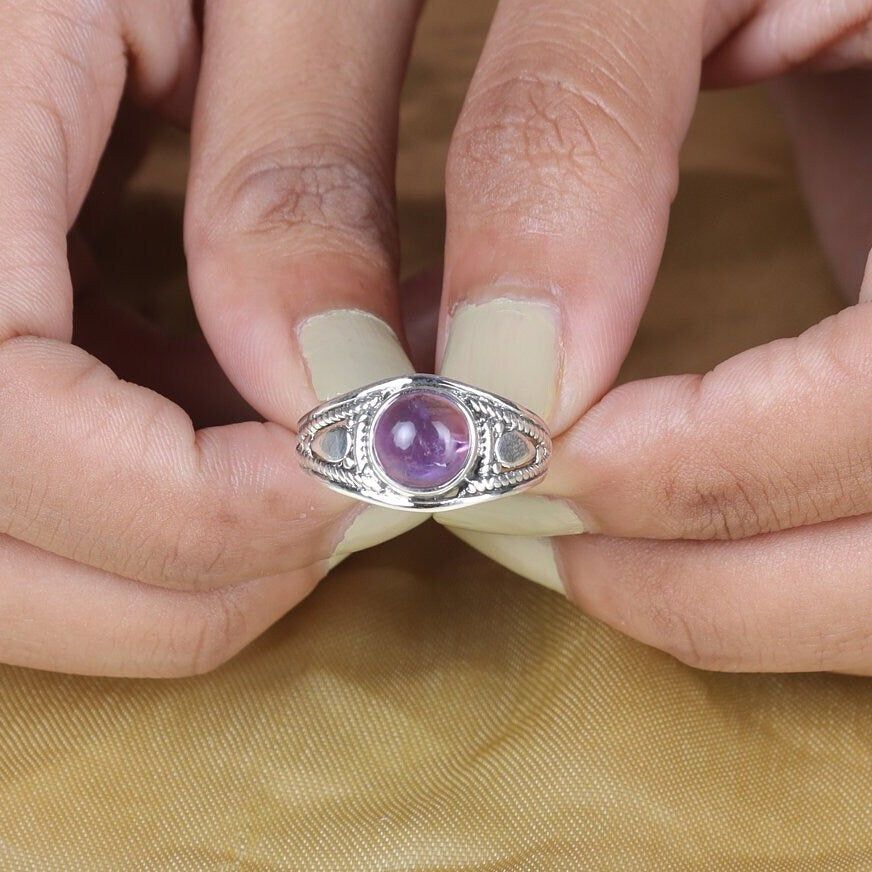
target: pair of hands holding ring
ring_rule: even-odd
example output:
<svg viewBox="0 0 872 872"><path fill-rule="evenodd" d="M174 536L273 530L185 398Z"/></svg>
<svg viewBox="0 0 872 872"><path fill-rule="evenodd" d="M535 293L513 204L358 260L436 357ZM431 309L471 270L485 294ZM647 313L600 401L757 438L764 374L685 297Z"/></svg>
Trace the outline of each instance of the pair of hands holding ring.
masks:
<svg viewBox="0 0 872 872"><path fill-rule="evenodd" d="M500 0L453 137L446 172L447 240L435 359L425 369L505 398L545 420L554 439L549 475L526 493L441 513L438 519L483 552L567 595L587 612L691 664L710 669L872 673L872 391L872 279L864 270L872 233L869 100L872 96L872 3L867 0L633 0ZM394 176L398 99L421 0L246 2L171 0L0 0L0 202L4 231L0 247L0 522L0 662L90 674L170 676L201 673L225 661L308 594L343 555L399 534L426 516L363 505L329 489L299 468L295 432L300 416L333 397L422 368L419 348L407 344L398 301ZM678 154L701 86L724 87L768 80L790 131L813 214L851 306L800 336L746 351L707 373L641 381L610 389L634 335L657 271L678 176ZM172 343L97 293L88 241L146 148L155 117L191 128L191 165L184 222L190 286L204 340Z"/></svg>

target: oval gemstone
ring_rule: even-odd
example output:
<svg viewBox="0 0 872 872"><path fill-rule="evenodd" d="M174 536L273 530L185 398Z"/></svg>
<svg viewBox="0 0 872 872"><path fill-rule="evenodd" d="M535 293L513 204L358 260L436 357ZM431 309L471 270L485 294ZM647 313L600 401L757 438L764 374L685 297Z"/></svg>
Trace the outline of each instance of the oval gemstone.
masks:
<svg viewBox="0 0 872 872"><path fill-rule="evenodd" d="M443 394L426 390L417 390L400 394L389 402L376 423L373 444L376 457L384 472L398 484L413 490L431 490L445 486L463 470L469 457L471 438L467 419L457 402Z"/></svg>

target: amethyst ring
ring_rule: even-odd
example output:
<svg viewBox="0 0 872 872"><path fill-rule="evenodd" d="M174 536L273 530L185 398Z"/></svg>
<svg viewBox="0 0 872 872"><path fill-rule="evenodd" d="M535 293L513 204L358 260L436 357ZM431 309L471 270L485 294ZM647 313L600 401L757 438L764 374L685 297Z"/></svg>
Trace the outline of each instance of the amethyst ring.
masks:
<svg viewBox="0 0 872 872"><path fill-rule="evenodd" d="M399 509L433 512L459 507L512 494L537 484L545 476L552 449L548 427L537 415L503 398L457 381L433 375L409 375L378 382L320 405L300 420L298 451L302 467L333 489L366 502Z"/></svg>

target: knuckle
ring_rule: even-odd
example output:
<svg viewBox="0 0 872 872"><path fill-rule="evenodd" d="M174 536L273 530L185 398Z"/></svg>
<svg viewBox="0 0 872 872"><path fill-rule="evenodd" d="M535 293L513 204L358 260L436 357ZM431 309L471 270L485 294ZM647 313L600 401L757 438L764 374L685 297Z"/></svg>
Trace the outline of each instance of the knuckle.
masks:
<svg viewBox="0 0 872 872"><path fill-rule="evenodd" d="M651 542L627 549L610 550L609 561L617 576L634 579L632 597L618 599L618 612L610 605L605 608L620 621L616 625L628 630L639 640L664 652L687 666L708 671L732 671L760 669L764 663L765 633L759 633L760 625L748 603L731 596L721 577L721 558L710 549L734 547L727 544L707 546L709 559L699 560L699 546L692 543L673 543L666 547L660 543ZM583 591L583 582L577 588Z"/></svg>
<svg viewBox="0 0 872 872"><path fill-rule="evenodd" d="M470 178L483 180L487 188L475 192L483 202L514 203L521 194L516 183L519 172L524 175L526 184L552 193L564 189L568 177L587 189L591 170L601 166L604 133L602 129L602 111L599 103L589 93L573 89L565 82L540 76L524 76L498 82L479 94L464 114L452 143L449 176L466 183Z"/></svg>
<svg viewBox="0 0 872 872"><path fill-rule="evenodd" d="M571 204L577 211L580 200L593 210L602 209L602 202L615 190L627 198L627 179L634 176L633 168L641 165L653 150L642 145L634 110L624 98L610 94L607 86L594 77L580 84L578 74L563 75L558 69L549 73L525 73L496 79L469 99L453 137L448 166L448 197L461 197L490 210L495 205L543 213L533 216L541 220L545 213L555 213L555 206Z"/></svg>
<svg viewBox="0 0 872 872"><path fill-rule="evenodd" d="M656 593L652 598L650 622L656 646L685 665L707 671L734 671L741 668L740 645L730 644L723 623L723 615L705 612L701 607L701 602L692 600L687 590L675 583L661 580Z"/></svg>
<svg viewBox="0 0 872 872"><path fill-rule="evenodd" d="M696 472L690 481L685 473L666 473L659 486L658 503L664 506L666 517L673 519L669 532L672 537L708 540L735 540L828 521L836 517L861 514L866 508L856 484L865 471L865 456L858 451L829 457L804 458L799 470L782 466L778 458L767 456L758 461L767 473L752 472L737 466L735 461Z"/></svg>
<svg viewBox="0 0 872 872"><path fill-rule="evenodd" d="M697 483L691 492L691 513L695 515L698 528L702 538L737 539L758 534L768 529L768 525L758 509L762 496L750 480L729 470L720 470L710 481Z"/></svg>
<svg viewBox="0 0 872 872"><path fill-rule="evenodd" d="M677 467L667 470L660 480L658 502L664 506L666 516L673 519L673 532L676 538L737 540L781 528L781 519L777 518L775 495L770 484L729 464L714 464L688 475L679 459Z"/></svg>
<svg viewBox="0 0 872 872"><path fill-rule="evenodd" d="M123 518L125 531L123 547L97 540L101 554L76 554L77 559L96 564L112 563L111 569L126 577L163 587L186 591L201 591L243 580L252 557L244 545L253 538L250 525L234 506L234 488L218 482L203 469L200 448L192 453L172 446L187 446L186 434L193 433L190 420L184 411L155 394L150 403L140 403L136 432L131 435L130 449L137 454L139 470L136 491L150 496L133 504L126 497L133 489L124 489L118 498L114 476L107 481L98 517L105 523L91 525L96 529L118 527L118 518ZM101 424L106 430L100 441L119 431L112 416ZM160 475L169 464L176 471L175 482L169 485ZM93 536L82 543L93 546ZM122 554L120 567L114 563Z"/></svg>
<svg viewBox="0 0 872 872"><path fill-rule="evenodd" d="M168 629L161 632L161 640L153 657L156 677L190 677L210 672L224 664L244 646L249 636L249 624L246 611L236 597L215 593L195 595L199 600L193 608L183 610L181 618L171 623Z"/></svg>
<svg viewBox="0 0 872 872"><path fill-rule="evenodd" d="M132 510L119 508L127 518L127 532L120 565L109 559L109 568L121 575L144 583L179 591L206 591L249 579L254 573L254 554L243 546L254 537L241 518L217 496L214 505L203 505L202 501L178 500L171 494L146 502ZM143 491L155 490L154 484L145 481Z"/></svg>
<svg viewBox="0 0 872 872"><path fill-rule="evenodd" d="M392 186L374 164L350 148L333 144L303 147L270 146L246 157L227 174L216 195L216 208L207 210L207 214L222 214L222 220L203 228L207 243L225 243L228 237L279 237L285 252L289 244L295 254L333 250L393 269L398 259L396 224Z"/></svg>
<svg viewBox="0 0 872 872"><path fill-rule="evenodd" d="M241 522L230 510L223 509L195 511L180 525L167 525L166 531L161 531L153 547L146 550L144 562L135 574L143 581L183 591L206 591L247 579L248 574L244 570L244 558L233 545L239 541Z"/></svg>
<svg viewBox="0 0 872 872"><path fill-rule="evenodd" d="M872 440L858 426L857 403L830 404L830 428L810 441L797 426L806 422L803 401L816 408L824 391L836 396L856 397L857 386L866 380L871 360L865 331L855 329L850 310L816 324L802 339L780 340L755 351L754 364L759 372L764 402L733 404L720 421L711 411L724 407L724 384L731 385L739 369L727 371L724 377L711 378L718 369L697 381L698 398L692 403L677 440L672 438L676 430L667 428L656 444L662 459L650 480L652 502L664 524L666 538L738 539L865 513Z"/></svg>

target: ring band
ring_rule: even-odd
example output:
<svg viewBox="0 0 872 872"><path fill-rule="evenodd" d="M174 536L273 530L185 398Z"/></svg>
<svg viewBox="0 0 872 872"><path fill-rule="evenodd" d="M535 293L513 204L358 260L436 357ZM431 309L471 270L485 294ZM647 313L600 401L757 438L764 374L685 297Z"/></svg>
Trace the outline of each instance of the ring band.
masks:
<svg viewBox="0 0 872 872"><path fill-rule="evenodd" d="M537 415L502 397L445 377L418 374L381 381L321 404L300 419L298 451L302 467L333 489L366 502L399 509L435 512L505 496L533 486L545 476L552 449L548 427Z"/></svg>

